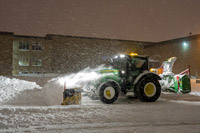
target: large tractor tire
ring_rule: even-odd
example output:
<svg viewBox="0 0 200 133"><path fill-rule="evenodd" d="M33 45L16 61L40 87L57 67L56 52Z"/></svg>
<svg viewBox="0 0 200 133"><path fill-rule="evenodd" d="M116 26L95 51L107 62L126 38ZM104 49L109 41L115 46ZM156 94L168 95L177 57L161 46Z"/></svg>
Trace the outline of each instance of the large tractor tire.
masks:
<svg viewBox="0 0 200 133"><path fill-rule="evenodd" d="M161 88L160 84L158 80L147 76L146 76L144 77L143 77L140 79L136 85L135 90L136 95L141 101L146 102L155 102L160 96L161 92Z"/></svg>
<svg viewBox="0 0 200 133"><path fill-rule="evenodd" d="M118 85L116 83L112 82L107 82L102 85L101 86L98 91L98 95L100 100L104 103L109 104L114 103L117 99L119 95L119 91L120 89Z"/></svg>

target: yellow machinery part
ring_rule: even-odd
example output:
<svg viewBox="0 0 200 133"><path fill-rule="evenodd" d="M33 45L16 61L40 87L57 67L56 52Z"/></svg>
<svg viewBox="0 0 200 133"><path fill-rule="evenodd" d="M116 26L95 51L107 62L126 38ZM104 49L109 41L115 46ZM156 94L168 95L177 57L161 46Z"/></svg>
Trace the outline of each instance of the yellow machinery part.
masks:
<svg viewBox="0 0 200 133"><path fill-rule="evenodd" d="M65 100L63 97L63 103L60 105L70 105L77 104L81 104L81 92L77 92L75 93L74 94L74 95L70 97L66 97Z"/></svg>

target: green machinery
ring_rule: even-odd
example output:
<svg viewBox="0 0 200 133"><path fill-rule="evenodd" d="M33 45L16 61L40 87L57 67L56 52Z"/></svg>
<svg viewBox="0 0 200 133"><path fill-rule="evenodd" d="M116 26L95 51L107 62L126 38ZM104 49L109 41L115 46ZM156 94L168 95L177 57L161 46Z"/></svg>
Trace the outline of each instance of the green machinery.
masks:
<svg viewBox="0 0 200 133"><path fill-rule="evenodd" d="M163 63L161 67L156 69L152 68L149 70L156 73L163 79L159 81L161 82L160 83L163 91L171 91L177 93L187 93L191 92L190 75L190 68L189 68L185 70L179 74L175 74L172 72L173 66L175 62L177 59L177 57L172 57L163 62Z"/></svg>
<svg viewBox="0 0 200 133"><path fill-rule="evenodd" d="M112 66L112 69L107 69L99 70L97 73L101 74L100 78L88 84L86 88L88 95L92 98L98 98L104 103L108 104L112 103L116 101L120 93L121 92L125 94L131 93L142 101L147 102L152 102L156 101L159 97L161 92L161 87L159 81L162 78L156 74L149 71L149 69L148 64L149 64L147 56L140 56L136 54L133 53L129 55L119 55L113 58L109 58L109 61Z"/></svg>

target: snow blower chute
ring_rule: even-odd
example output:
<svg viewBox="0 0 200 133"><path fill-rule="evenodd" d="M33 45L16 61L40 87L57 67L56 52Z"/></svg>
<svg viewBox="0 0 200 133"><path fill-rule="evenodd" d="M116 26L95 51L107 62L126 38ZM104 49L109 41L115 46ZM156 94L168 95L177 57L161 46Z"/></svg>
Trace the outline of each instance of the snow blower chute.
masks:
<svg viewBox="0 0 200 133"><path fill-rule="evenodd" d="M190 74L190 67L179 74L175 74L172 72L173 66L177 58L178 57L172 57L163 62L163 63L161 67L156 69L155 68L151 68L150 71L157 73L163 79L161 80L160 81L160 85L161 83L162 90L167 91L167 90L172 91L176 93L187 93L191 92Z"/></svg>

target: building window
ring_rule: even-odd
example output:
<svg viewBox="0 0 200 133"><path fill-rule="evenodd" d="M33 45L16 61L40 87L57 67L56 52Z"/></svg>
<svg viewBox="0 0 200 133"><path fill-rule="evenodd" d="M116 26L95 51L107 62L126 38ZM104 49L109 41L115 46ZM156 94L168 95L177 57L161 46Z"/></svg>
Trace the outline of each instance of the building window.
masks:
<svg viewBox="0 0 200 133"><path fill-rule="evenodd" d="M33 43L32 46L32 50L41 50L41 44L39 43Z"/></svg>
<svg viewBox="0 0 200 133"><path fill-rule="evenodd" d="M37 58L32 58L32 66L41 66L41 64L42 60Z"/></svg>
<svg viewBox="0 0 200 133"><path fill-rule="evenodd" d="M19 57L19 63L18 61L19 66L29 66L29 58L25 57L21 57L20 59Z"/></svg>
<svg viewBox="0 0 200 133"><path fill-rule="evenodd" d="M29 50L29 42L25 42L21 41L20 43L19 41L19 50Z"/></svg>
<svg viewBox="0 0 200 133"><path fill-rule="evenodd" d="M28 72L26 71L20 71L19 74L28 74Z"/></svg>
<svg viewBox="0 0 200 133"><path fill-rule="evenodd" d="M34 74L40 74L42 72L36 71L38 72L35 71L31 73Z"/></svg>

